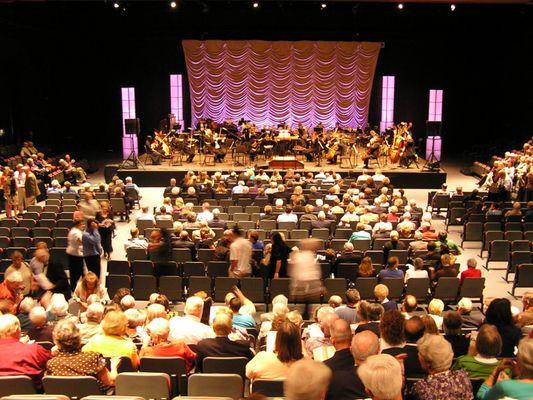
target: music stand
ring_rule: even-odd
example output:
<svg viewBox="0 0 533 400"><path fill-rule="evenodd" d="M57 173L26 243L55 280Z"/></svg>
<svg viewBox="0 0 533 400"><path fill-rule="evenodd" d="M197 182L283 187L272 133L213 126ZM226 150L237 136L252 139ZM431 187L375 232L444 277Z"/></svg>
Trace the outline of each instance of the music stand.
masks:
<svg viewBox="0 0 533 400"><path fill-rule="evenodd" d="M125 159L123 161L118 167L120 169L145 169L145 167L141 160L138 157L137 153L135 152L134 141L133 136L134 138L134 134L131 134L130 137L131 152L130 152L129 156Z"/></svg>
<svg viewBox="0 0 533 400"><path fill-rule="evenodd" d="M436 162L440 162L437 158L435 154L435 140L436 136L432 136L431 143L431 150L429 155L422 169L434 169L428 166L428 165Z"/></svg>

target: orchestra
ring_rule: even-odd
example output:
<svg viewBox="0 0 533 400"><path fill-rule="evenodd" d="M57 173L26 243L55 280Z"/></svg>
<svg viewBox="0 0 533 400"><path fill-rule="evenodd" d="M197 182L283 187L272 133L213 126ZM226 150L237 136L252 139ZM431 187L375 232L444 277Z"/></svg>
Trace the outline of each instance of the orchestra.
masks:
<svg viewBox="0 0 533 400"><path fill-rule="evenodd" d="M320 162L324 160L333 165L338 164L340 155L354 154L356 166L358 157L368 169L371 160L375 160L379 164L408 168L417 161L416 147L412 135L412 123L402 122L381 133L376 127L343 128L338 122L330 129L325 128L321 122L311 129L300 123L293 129L283 121L276 126L263 125L260 129L250 121L241 118L236 124L233 120L228 119L220 123L208 118L200 119L194 128L189 128L189 132L181 132L175 125L167 132L163 129L154 132L154 136L148 136L144 149L155 165L177 153L186 157L187 162L192 163L197 155L213 155L215 163L222 163L228 154L242 153L249 157L250 162L255 162L260 155L269 160L275 156L300 156L309 162Z"/></svg>

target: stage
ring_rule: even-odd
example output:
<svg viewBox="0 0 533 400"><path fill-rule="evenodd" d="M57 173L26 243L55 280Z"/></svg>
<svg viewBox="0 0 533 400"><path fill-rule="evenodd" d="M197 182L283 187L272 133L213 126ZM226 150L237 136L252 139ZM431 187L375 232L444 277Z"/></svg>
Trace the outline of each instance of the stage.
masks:
<svg viewBox="0 0 533 400"><path fill-rule="evenodd" d="M185 175L187 171L207 171L210 176L218 171L227 174L233 171L239 172L244 170L247 166L236 166L231 161L209 165L201 165L197 157L193 163L184 163L180 166L170 166L168 160L163 160L162 165L144 165L138 168L131 169L119 168L119 164L106 164L104 172L106 181L109 182L115 173L122 179L130 175L140 187L163 187L167 186L171 178L176 178L179 182ZM408 189L437 189L446 181L447 173L441 169L437 171L429 171L423 168L425 161L419 157L418 167L413 166L408 169L400 168L394 165L387 166L381 169L382 173L391 179L391 183L396 187ZM333 170L340 173L342 177L357 177L362 173L363 165L361 160L355 168L342 168L338 165L332 165L325 163L318 167L315 162L304 162L304 168L294 170L298 173L303 174L309 172L317 173L321 170L329 171ZM263 159L250 166L266 169L267 173L272 172ZM373 174L378 167L375 163L371 163L368 174ZM284 170L280 170L281 174L284 175ZM142 155L141 160L146 159Z"/></svg>

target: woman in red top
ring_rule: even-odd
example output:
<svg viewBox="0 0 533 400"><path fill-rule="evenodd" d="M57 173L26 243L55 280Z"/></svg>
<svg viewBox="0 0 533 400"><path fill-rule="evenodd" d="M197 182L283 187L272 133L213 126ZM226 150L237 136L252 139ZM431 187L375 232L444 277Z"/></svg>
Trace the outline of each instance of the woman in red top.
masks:
<svg viewBox="0 0 533 400"><path fill-rule="evenodd" d="M185 359L187 373L189 373L196 359L196 354L182 341L169 341L168 338L170 331L169 323L167 319L161 318L156 318L147 325L147 332L150 337L150 341L149 345L142 348L139 354L140 358L147 357L181 357Z"/></svg>

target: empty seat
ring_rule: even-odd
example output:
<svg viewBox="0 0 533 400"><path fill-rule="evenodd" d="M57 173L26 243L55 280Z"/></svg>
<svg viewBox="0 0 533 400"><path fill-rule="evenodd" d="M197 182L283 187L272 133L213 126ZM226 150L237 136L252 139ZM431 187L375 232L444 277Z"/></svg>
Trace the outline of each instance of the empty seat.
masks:
<svg viewBox="0 0 533 400"><path fill-rule="evenodd" d="M341 278L346 279L351 282L355 282L357 278L358 268L358 264L346 263L342 263L338 265L335 275L336 278Z"/></svg>
<svg viewBox="0 0 533 400"><path fill-rule="evenodd" d="M311 236L316 239L320 239L327 240L329 237L330 232L329 229L323 228L314 228L316 229L312 229L312 231Z"/></svg>
<svg viewBox="0 0 533 400"><path fill-rule="evenodd" d="M27 376L0 376L0 396L4 397L5 396L15 395L35 394L36 392L32 379Z"/></svg>
<svg viewBox="0 0 533 400"><path fill-rule="evenodd" d="M213 278L220 277L227 277L228 275L229 264L225 261L210 261L208 264L207 269L207 275Z"/></svg>
<svg viewBox="0 0 533 400"><path fill-rule="evenodd" d="M275 279L271 279L270 282L270 293L271 299L280 294L285 295L288 299L290 296L290 279L288 278L277 278Z"/></svg>
<svg viewBox="0 0 533 400"><path fill-rule="evenodd" d="M466 297L474 300L478 300L481 304L483 308L483 293L485 286L485 277L480 277L478 278L466 278L462 281L458 298L462 298Z"/></svg>
<svg viewBox="0 0 533 400"><path fill-rule="evenodd" d="M198 248L198 260L206 265L213 259L214 255L214 250L210 249L204 249L200 248L199 250Z"/></svg>
<svg viewBox="0 0 533 400"><path fill-rule="evenodd" d="M121 275L129 275L130 273L130 265L128 261L126 260L109 260L107 266L107 268L108 274Z"/></svg>
<svg viewBox="0 0 533 400"><path fill-rule="evenodd" d="M152 262L153 261L145 260L136 260L131 262L131 267L134 277L137 275L154 275L154 266Z"/></svg>
<svg viewBox="0 0 533 400"><path fill-rule="evenodd" d="M146 249L139 248L135 248L129 247L126 251L128 261L142 260L146 260L147 258L147 253Z"/></svg>
<svg viewBox="0 0 533 400"><path fill-rule="evenodd" d="M384 284L389 289L389 293L388 298L394 300L398 300L402 297L404 288L404 281L403 279L395 278L383 278L380 283Z"/></svg>
<svg viewBox="0 0 533 400"><path fill-rule="evenodd" d="M513 284L512 290L512 294L514 297L516 288L529 288L533 287L533 264L523 264L518 266Z"/></svg>
<svg viewBox="0 0 533 400"><path fill-rule="evenodd" d="M159 279L159 292L167 296L170 301L180 301L183 297L183 289L182 278L179 276L161 276Z"/></svg>
<svg viewBox="0 0 533 400"><path fill-rule="evenodd" d="M492 262L504 262L502 261L508 262L510 257L510 242L507 240L493 240L490 244L488 257L486 267L489 268L489 263Z"/></svg>
<svg viewBox="0 0 533 400"><path fill-rule="evenodd" d="M135 373L119 373L116 379L116 388L115 393L120 396L139 396L145 399L155 399L153 400L169 399L170 395L170 376L164 373L144 372L137 372Z"/></svg>
<svg viewBox="0 0 533 400"><path fill-rule="evenodd" d="M189 377L188 386L188 394L191 396L224 396L236 400L240 399L243 394L243 381L240 375L236 374L203 374L194 374Z"/></svg>
<svg viewBox="0 0 533 400"><path fill-rule="evenodd" d="M190 276L188 282L188 296L191 296L198 292L202 291L210 295L211 293L211 278L204 276Z"/></svg>
<svg viewBox="0 0 533 400"><path fill-rule="evenodd" d="M172 391L174 394L187 392L185 387L180 387L181 378L186 378L186 364L185 359L178 357L141 357L139 371L144 372L155 372L168 374L172 381Z"/></svg>
<svg viewBox="0 0 533 400"><path fill-rule="evenodd" d="M238 285L239 282L237 278L223 277L216 277L214 285L214 300L217 302L224 302L226 294L233 291L233 287ZM223 372L222 370L218 372Z"/></svg>
<svg viewBox="0 0 533 400"><path fill-rule="evenodd" d="M359 292L362 299L369 300L374 299L374 288L378 282L377 278L373 277L367 278L357 278L355 283L355 287Z"/></svg>
<svg viewBox="0 0 533 400"><path fill-rule="evenodd" d="M30 236L29 232L29 228L17 226L18 227L15 227L11 228L11 236L12 238L21 237L26 237Z"/></svg>
<svg viewBox="0 0 533 400"><path fill-rule="evenodd" d="M204 276L205 274L205 267L203 263L202 262L198 262L188 261L190 262L185 262L183 265L183 274L185 277L194 276Z"/></svg>
<svg viewBox="0 0 533 400"><path fill-rule="evenodd" d="M325 292L325 298L328 298L333 295L337 295L345 299L345 296L347 288L348 281L343 278L328 278L324 280Z"/></svg>
<svg viewBox="0 0 533 400"><path fill-rule="evenodd" d="M157 284L155 276L143 275L135 275L133 282L133 289L134 295L137 300L148 300L151 294L157 292Z"/></svg>
<svg viewBox="0 0 533 400"><path fill-rule="evenodd" d="M412 278L407 281L405 292L406 295L412 295L417 298L418 301L426 301L428 294L430 286L430 282L429 278Z"/></svg>
<svg viewBox="0 0 533 400"><path fill-rule="evenodd" d="M129 275L110 275L106 277L106 285L108 289L109 296L112 298L115 294L118 289L123 288L131 288L131 281Z"/></svg>
<svg viewBox="0 0 533 400"><path fill-rule="evenodd" d="M45 376L42 381L45 393L52 394L58 393L66 395L71 398L75 398L80 399L86 396L102 394L96 378L91 376Z"/></svg>
<svg viewBox="0 0 533 400"><path fill-rule="evenodd" d="M192 256L191 251L187 248L173 248L172 251L172 260L178 263L184 263L190 261L192 261Z"/></svg>
<svg viewBox="0 0 533 400"><path fill-rule="evenodd" d="M246 364L250 361L245 357L207 357L203 359L203 364L202 371L205 373L219 373L236 374L240 375L243 380L247 379L246 378L245 373Z"/></svg>
<svg viewBox="0 0 533 400"><path fill-rule="evenodd" d="M249 300L255 303L264 303L265 301L264 282L262 278L256 277L247 277L245 278L241 278L240 282L242 291Z"/></svg>
<svg viewBox="0 0 533 400"><path fill-rule="evenodd" d="M445 302L452 302L456 300L459 287L459 278L449 277L441 277L437 282L434 294L434 298L440 299Z"/></svg>

